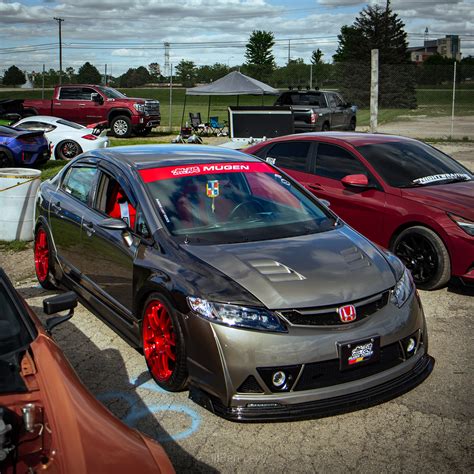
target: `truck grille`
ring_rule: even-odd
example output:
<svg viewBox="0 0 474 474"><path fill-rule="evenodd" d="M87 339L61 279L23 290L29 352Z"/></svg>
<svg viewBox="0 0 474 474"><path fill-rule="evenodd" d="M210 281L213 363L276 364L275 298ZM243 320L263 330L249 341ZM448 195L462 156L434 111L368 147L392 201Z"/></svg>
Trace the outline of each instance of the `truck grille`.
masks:
<svg viewBox="0 0 474 474"><path fill-rule="evenodd" d="M156 100L146 100L145 103L145 114L148 115L160 115L160 102Z"/></svg>
<svg viewBox="0 0 474 474"><path fill-rule="evenodd" d="M360 300L342 303L338 306L285 310L279 311L279 314L291 324L298 326L324 326L347 325L352 323L345 323L341 322L338 312L338 308L344 305L351 304L355 305L357 317L354 322L357 322L380 310L388 303L389 297L389 290L385 292Z"/></svg>

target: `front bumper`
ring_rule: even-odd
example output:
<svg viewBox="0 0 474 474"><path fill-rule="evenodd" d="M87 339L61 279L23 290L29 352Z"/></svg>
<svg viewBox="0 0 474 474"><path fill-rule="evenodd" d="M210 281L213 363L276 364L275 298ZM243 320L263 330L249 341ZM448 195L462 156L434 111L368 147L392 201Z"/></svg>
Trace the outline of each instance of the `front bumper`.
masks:
<svg viewBox="0 0 474 474"><path fill-rule="evenodd" d="M131 119L132 125L133 127L144 128L148 128L152 127L159 126L161 122L161 115L146 116L144 115L132 115Z"/></svg>
<svg viewBox="0 0 474 474"><path fill-rule="evenodd" d="M192 387L190 391L190 398L197 403L218 415L229 420L244 422L283 421L323 417L349 412L368 407L388 401L405 393L417 386L427 378L433 370L435 361L431 356L424 354L410 371L386 382L364 390L336 397L288 405L276 403L256 403L238 407L225 407L220 400Z"/></svg>

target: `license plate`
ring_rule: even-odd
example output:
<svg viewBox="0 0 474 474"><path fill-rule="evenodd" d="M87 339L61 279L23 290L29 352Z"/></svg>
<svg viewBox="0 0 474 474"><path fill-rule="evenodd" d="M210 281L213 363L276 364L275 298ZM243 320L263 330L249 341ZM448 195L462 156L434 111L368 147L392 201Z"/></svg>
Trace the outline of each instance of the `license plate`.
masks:
<svg viewBox="0 0 474 474"><path fill-rule="evenodd" d="M380 359L380 336L374 336L368 339L342 343L338 343L340 366L340 370L346 370L362 366L376 362Z"/></svg>

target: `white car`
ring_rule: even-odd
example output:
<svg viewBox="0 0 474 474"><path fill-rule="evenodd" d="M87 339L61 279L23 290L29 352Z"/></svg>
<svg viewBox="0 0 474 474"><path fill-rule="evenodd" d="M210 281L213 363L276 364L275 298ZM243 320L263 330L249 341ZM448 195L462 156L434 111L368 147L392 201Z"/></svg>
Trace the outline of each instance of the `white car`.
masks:
<svg viewBox="0 0 474 474"><path fill-rule="evenodd" d="M29 130L39 130L44 131L46 137L50 143L51 149L51 159L70 160L83 152L106 147L109 145L109 140L106 135L106 130L102 130L98 128L87 127L64 119L50 116L30 116L22 119L14 124L13 127Z"/></svg>

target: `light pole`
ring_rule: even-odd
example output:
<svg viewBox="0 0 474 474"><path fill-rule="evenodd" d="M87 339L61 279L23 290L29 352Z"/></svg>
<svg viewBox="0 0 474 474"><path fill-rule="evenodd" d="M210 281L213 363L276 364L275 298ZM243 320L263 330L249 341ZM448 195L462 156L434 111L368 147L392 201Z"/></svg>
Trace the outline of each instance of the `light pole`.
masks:
<svg viewBox="0 0 474 474"><path fill-rule="evenodd" d="M65 21L63 18L55 17L53 18L58 22L59 30L59 63L60 67L59 82L60 86L62 83L62 22Z"/></svg>

